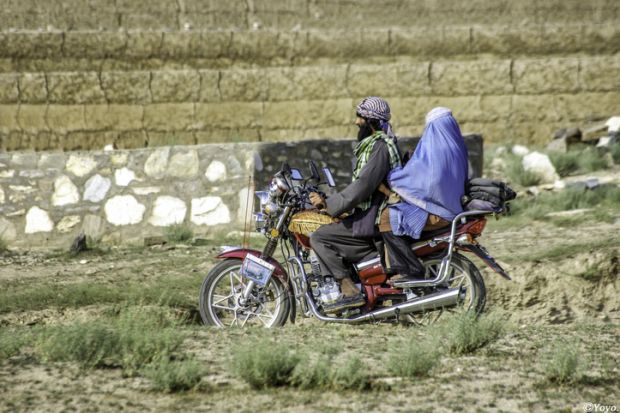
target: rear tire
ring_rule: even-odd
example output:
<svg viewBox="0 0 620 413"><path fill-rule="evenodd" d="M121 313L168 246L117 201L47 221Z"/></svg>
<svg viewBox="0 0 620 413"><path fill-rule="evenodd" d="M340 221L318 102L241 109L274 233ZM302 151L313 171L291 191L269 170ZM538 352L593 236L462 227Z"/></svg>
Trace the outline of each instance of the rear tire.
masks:
<svg viewBox="0 0 620 413"><path fill-rule="evenodd" d="M426 325L431 324L437 320L444 312L455 313L470 311L478 315L483 312L486 302L486 289L482 275L475 265L469 259L458 253L453 253L449 271L450 271L450 277L447 283L436 289L455 288L462 286L466 288L466 293L464 301L456 307L451 307L419 313L410 314L406 317L409 322L416 324ZM432 278L436 277L442 258L440 257L432 257L427 259L422 259L423 263L427 270L427 278Z"/></svg>

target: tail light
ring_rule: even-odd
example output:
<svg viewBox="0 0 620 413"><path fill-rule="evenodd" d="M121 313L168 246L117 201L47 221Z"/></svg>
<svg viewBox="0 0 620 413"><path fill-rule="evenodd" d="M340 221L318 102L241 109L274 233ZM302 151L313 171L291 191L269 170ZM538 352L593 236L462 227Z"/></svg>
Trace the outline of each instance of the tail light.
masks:
<svg viewBox="0 0 620 413"><path fill-rule="evenodd" d="M467 231L469 234L476 235L480 235L484 229L486 225L486 220L487 219L483 218L476 221L469 226L467 227Z"/></svg>

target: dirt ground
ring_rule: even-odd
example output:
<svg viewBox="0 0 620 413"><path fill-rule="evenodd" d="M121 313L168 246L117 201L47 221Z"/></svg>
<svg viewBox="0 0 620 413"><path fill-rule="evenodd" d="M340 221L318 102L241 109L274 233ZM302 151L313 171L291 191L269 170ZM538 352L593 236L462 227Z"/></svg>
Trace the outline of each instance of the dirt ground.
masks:
<svg viewBox="0 0 620 413"><path fill-rule="evenodd" d="M541 222L523 229L490 221L481 241L514 278L508 282L476 262L483 274L488 290L487 311L501 311L509 321L505 336L470 355L456 357L446 354L429 377L413 380L392 377L386 367L388 351L412 336L425 336L430 328L386 324L354 326L328 325L305 319L276 330L252 329L217 330L190 321L181 328L189 334L182 349L205 364L204 386L188 392L171 394L153 391L144 377L124 377L118 368L82 370L72 363L51 363L38 360L26 349L19 355L0 362L0 412L101 411L212 411L235 412L273 411L308 412L341 411L433 411L510 412L535 411L585 411L591 405L620 407L620 287L619 283L620 219L613 223L591 223L560 226ZM94 320L115 304L127 301L156 302L162 293L175 302L173 307L191 317L196 315L197 296L202 278L214 263L215 246L188 247L179 246L111 250L74 257L61 253L9 253L0 257L0 334L43 326ZM354 353L363 361L374 381L370 391L316 391L287 388L253 390L230 371L230 347L265 336L276 342L288 343L297 351L304 352L332 346L341 358ZM550 384L544 380L544 356L559 341L571 342L580 349L580 381L567 385ZM94 299L88 299L88 285L101 287ZM86 292L67 297L73 289Z"/></svg>

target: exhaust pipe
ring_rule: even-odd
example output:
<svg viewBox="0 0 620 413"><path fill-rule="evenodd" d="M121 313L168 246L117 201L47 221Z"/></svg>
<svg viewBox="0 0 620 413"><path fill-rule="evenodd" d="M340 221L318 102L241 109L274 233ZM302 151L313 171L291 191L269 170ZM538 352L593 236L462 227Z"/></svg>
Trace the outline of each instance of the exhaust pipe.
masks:
<svg viewBox="0 0 620 413"><path fill-rule="evenodd" d="M313 302L309 300L310 307L315 316L319 319L326 322L355 323L370 321L375 321L421 311L433 310L438 308L454 306L463 300L465 295L465 289L461 287L446 290L415 299L387 308L374 311L351 318L326 317L318 312Z"/></svg>

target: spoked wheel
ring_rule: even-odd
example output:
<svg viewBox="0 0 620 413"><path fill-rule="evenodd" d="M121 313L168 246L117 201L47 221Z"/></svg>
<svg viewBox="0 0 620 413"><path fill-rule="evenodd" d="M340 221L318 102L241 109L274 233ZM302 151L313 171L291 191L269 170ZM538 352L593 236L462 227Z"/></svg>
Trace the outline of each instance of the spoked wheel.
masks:
<svg viewBox="0 0 620 413"><path fill-rule="evenodd" d="M473 263L461 254L453 253L453 257L449 269L449 278L446 284L442 285L440 289L451 288L463 288L464 292L464 299L455 307L451 307L418 313L409 314L405 318L408 322L421 325L428 325L433 323L444 313L459 313L469 311L479 314L483 311L486 301L486 290L483 278L479 271ZM426 278L434 278L437 276L442 258L431 258L422 262L427 269Z"/></svg>
<svg viewBox="0 0 620 413"><path fill-rule="evenodd" d="M201 317L204 324L221 327L256 325L267 327L282 326L286 321L290 308L288 295L285 284L274 275L265 287L258 286L254 287L247 302L241 300L243 292L246 286L246 281L240 273L242 263L241 259L230 259L219 263L208 273L203 282L200 293L199 304Z"/></svg>

